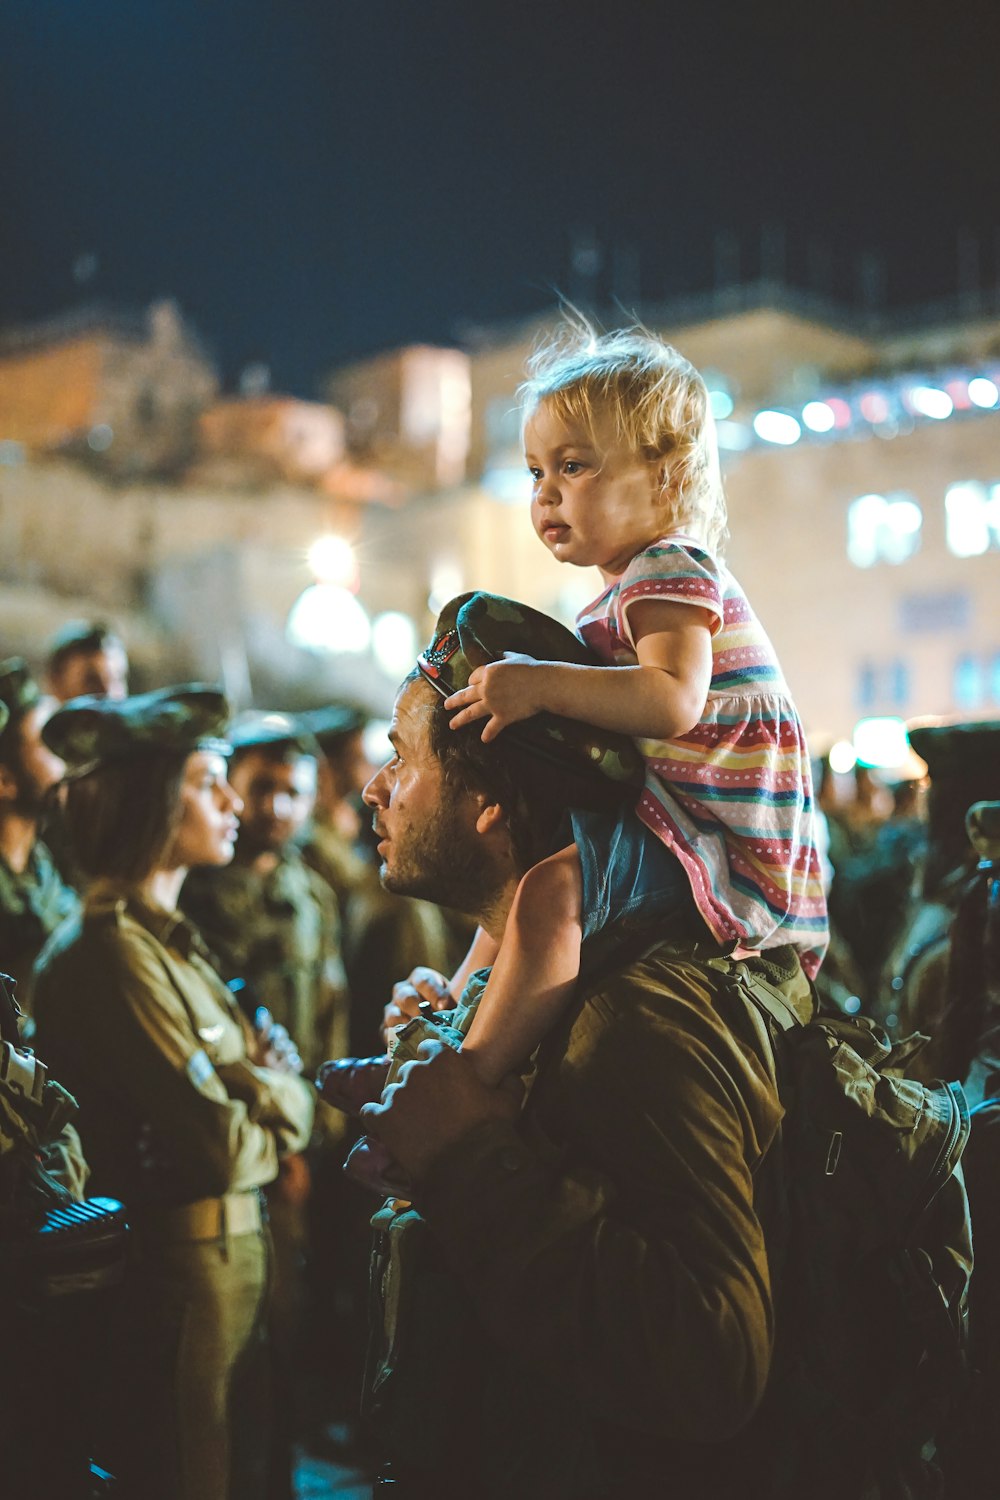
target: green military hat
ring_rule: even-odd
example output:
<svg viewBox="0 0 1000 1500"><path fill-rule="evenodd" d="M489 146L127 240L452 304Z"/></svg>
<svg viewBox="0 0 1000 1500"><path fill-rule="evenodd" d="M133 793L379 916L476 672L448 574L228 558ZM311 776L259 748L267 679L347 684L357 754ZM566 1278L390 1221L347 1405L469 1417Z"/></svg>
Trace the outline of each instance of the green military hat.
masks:
<svg viewBox="0 0 1000 1500"><path fill-rule="evenodd" d="M260 747L291 747L306 755L318 758L321 752L315 737L302 723L301 717L273 711L248 710L233 720L228 729L228 737L234 753Z"/></svg>
<svg viewBox="0 0 1000 1500"><path fill-rule="evenodd" d="M914 726L907 731L912 748L927 763L931 784L928 802L929 847L925 872L925 891L932 893L946 875L963 867L969 859L969 846L965 822L967 810L974 802L1000 800L1000 724L1000 720Z"/></svg>
<svg viewBox="0 0 1000 1500"><path fill-rule="evenodd" d="M13 657L0 662L0 702L5 710L4 724L33 708L40 700L40 690L25 661L19 657Z"/></svg>
<svg viewBox="0 0 1000 1500"><path fill-rule="evenodd" d="M227 755L231 749L226 733L230 709L220 689L199 684L187 684L115 700L89 696L74 699L56 711L43 727L42 736L48 747L66 763L66 779L77 779L98 768L145 751L169 749L190 753L199 749L211 749Z"/></svg>
<svg viewBox="0 0 1000 1500"><path fill-rule="evenodd" d="M481 591L457 596L441 609L432 643L418 658L418 669L444 698L466 687L474 669L503 659L505 651L519 652L541 660L593 666L602 664L586 645L562 624L522 603ZM639 786L643 781L644 765L631 737L544 712L505 728L502 734L549 763L599 775L615 783Z"/></svg>
<svg viewBox="0 0 1000 1500"><path fill-rule="evenodd" d="M369 717L363 710L348 704L334 703L300 713L296 715L298 722L313 735L324 750L336 747L340 741L364 729Z"/></svg>

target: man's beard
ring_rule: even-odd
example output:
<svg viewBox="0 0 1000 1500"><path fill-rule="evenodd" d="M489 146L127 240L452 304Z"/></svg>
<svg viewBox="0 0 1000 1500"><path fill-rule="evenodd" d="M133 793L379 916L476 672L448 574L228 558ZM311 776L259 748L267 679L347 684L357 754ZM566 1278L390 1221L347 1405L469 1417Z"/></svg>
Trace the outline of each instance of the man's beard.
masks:
<svg viewBox="0 0 1000 1500"><path fill-rule="evenodd" d="M483 857L483 850L459 819L449 815L443 806L441 813L422 831L409 833L402 856L396 859L390 871L384 859L380 871L383 888L396 894L418 897L477 917L488 908L495 893L496 878ZM398 846L394 840L392 853Z"/></svg>

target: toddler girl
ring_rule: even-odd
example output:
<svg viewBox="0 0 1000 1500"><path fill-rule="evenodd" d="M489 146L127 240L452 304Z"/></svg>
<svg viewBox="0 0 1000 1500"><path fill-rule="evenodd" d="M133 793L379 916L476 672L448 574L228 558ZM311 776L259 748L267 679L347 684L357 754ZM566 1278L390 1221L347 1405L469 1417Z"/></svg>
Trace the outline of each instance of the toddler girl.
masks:
<svg viewBox="0 0 1000 1500"><path fill-rule="evenodd" d="M803 730L770 642L740 588L718 556L727 520L707 389L697 371L671 347L641 330L594 337L588 332L573 346L558 344L537 355L522 391L526 459L533 482L531 517L541 540L562 563L598 568L606 587L577 619L577 632L605 665L579 666L512 655L474 671L468 687L445 699L453 730L483 719L483 741L541 710L634 735L647 767L636 809L620 817L573 814L573 844L530 869L519 884L493 970L465 1044L485 1082L494 1083L524 1061L561 1011L578 977L582 941L621 915L665 916L687 907L728 953L795 944L807 974L816 973L827 937L825 900L815 842L809 761ZM487 940L478 940L470 957L487 958Z"/></svg>

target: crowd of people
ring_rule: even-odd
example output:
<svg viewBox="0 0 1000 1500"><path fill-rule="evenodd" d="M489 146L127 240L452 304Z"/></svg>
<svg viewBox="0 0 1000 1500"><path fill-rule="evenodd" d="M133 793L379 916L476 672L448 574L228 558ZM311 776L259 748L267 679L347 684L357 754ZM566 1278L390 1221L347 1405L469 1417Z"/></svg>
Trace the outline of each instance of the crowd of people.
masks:
<svg viewBox="0 0 1000 1500"><path fill-rule="evenodd" d="M726 518L705 386L686 361L645 333L588 337L540 356L522 395L535 531L559 562L599 568L606 588L571 632L517 602L475 592L451 601L397 697L384 766L366 761L363 714L343 704L235 715L217 688L194 683L129 694L124 644L101 625L71 626L54 642L40 683L20 659L0 663L0 966L17 987L17 1034L0 1005L0 1232L10 1323L35 1359L3 1362L0 1417L16 1495L119 1495L136 1500L291 1500L294 1443L347 1440L379 1469L375 1492L422 1500L619 1500L644 1494L860 1500L980 1495L975 1448L996 1392L989 1254L973 1285L975 1392L960 1383L971 1251L958 1159L970 1128L961 1090L933 1078L966 1079L978 1121L969 1155L974 1196L990 1198L997 986L1000 726L942 726L912 733L932 781L887 787L861 767L849 799L827 770L814 780L805 735L769 639L719 553ZM837 1099L864 1097L878 1126L824 1131L819 1181L857 1240L863 1177L886 1171L880 1140L939 1126L944 1138L908 1223L888 1235L916 1282L863 1308L889 1250L878 1240L836 1271L801 1210L815 1101L788 1085L797 1055L783 1033L836 1040L856 1071ZM814 1348L812 1269L847 1340L839 1372ZM897 1390L868 1389L881 1344L903 1344Z"/></svg>

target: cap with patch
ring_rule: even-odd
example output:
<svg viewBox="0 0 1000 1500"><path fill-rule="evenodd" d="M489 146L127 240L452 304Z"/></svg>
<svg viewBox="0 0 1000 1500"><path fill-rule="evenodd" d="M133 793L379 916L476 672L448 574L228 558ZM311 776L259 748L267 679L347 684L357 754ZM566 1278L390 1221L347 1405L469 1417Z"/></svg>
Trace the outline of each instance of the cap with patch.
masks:
<svg viewBox="0 0 1000 1500"><path fill-rule="evenodd" d="M19 657L13 657L0 662L0 700L6 711L5 721L24 713L35 706L40 700L40 691L25 661Z"/></svg>
<svg viewBox="0 0 1000 1500"><path fill-rule="evenodd" d="M300 717L273 711L249 710L236 718L229 726L228 738L234 752L257 748L290 746L309 756L317 757L321 752L313 734L304 726Z"/></svg>
<svg viewBox="0 0 1000 1500"><path fill-rule="evenodd" d="M444 698L468 686L471 673L478 667L502 660L506 651L520 652L541 660L592 666L601 665L597 657L568 629L550 617L518 602L481 591L457 596L442 609L431 645L418 657L418 669ZM638 787L644 779L643 760L630 737L546 712L506 727L501 733L532 753L556 765L592 773L621 784Z"/></svg>
<svg viewBox="0 0 1000 1500"><path fill-rule="evenodd" d="M231 748L226 732L230 712L224 695L218 688L197 684L187 684L115 700L96 697L77 697L56 711L43 727L42 736L49 748L65 762L67 779L79 778L104 765L148 751L169 749L190 753L201 748L228 754Z"/></svg>

